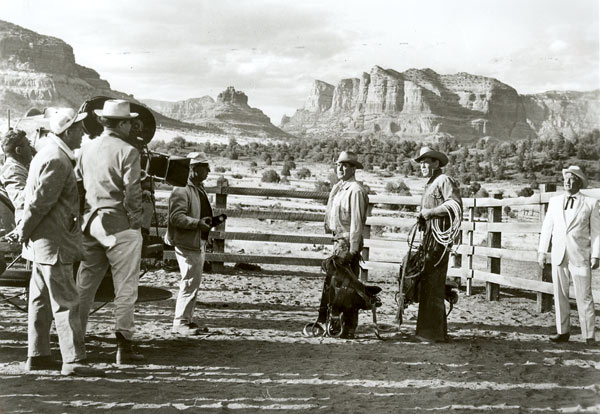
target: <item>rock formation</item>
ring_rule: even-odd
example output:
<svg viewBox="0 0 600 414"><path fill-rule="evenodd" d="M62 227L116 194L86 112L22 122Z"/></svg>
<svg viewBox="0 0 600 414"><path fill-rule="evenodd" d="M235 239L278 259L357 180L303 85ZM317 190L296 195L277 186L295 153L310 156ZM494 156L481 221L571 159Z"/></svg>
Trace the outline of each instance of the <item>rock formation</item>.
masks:
<svg viewBox="0 0 600 414"><path fill-rule="evenodd" d="M29 109L33 107L41 109L53 106L65 106L77 108L86 100L95 96L105 96L139 102L131 95L111 89L109 83L101 78L95 70L76 64L72 47L56 37L45 36L5 21L0 20L0 120L6 119L7 110L11 111L13 120L19 118ZM159 125L183 128L193 127L155 113Z"/></svg>
<svg viewBox="0 0 600 414"><path fill-rule="evenodd" d="M248 98L242 91L238 91L233 87L229 87L219 94L216 101L208 96L173 102L150 100L143 100L144 103L155 110L175 119L209 128L217 128L225 133L240 135L267 137L288 137L289 135L272 124L269 118L261 110L248 106Z"/></svg>
<svg viewBox="0 0 600 414"><path fill-rule="evenodd" d="M317 80L303 108L297 110L293 116L282 118L281 128L293 134L331 136L373 133L401 138L426 139L452 136L462 141L472 141L485 136L490 136L505 139L517 139L563 133L567 131L579 132L599 127L600 111L597 92L589 93L551 93L529 96L520 96L515 89L495 79L466 73L451 75L441 75L430 69L411 69L401 72L376 66L368 73L363 73L360 78L343 79L336 86Z"/></svg>

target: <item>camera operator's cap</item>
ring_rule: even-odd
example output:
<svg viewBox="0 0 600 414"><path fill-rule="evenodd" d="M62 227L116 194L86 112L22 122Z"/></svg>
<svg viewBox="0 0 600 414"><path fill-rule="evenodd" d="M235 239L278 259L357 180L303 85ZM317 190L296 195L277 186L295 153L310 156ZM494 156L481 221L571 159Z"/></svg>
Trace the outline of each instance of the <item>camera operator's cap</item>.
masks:
<svg viewBox="0 0 600 414"><path fill-rule="evenodd" d="M579 178L582 182L582 188L586 188L588 183L588 182L587 178L585 174L579 166L569 166L568 168L564 169L562 169L562 174L564 179L565 178L567 173L569 173L573 174Z"/></svg>
<svg viewBox="0 0 600 414"><path fill-rule="evenodd" d="M356 167L357 168L362 169L363 167L362 163L358 162L358 157L356 153L349 151L342 151L340 154L336 163L340 163L345 162L350 164Z"/></svg>
<svg viewBox="0 0 600 414"><path fill-rule="evenodd" d="M423 158L430 158L435 159L439 161L439 166L441 167L445 166L448 162L448 157L444 154L429 147L425 146L420 149L419 156L413 160L418 163L422 161Z"/></svg>
<svg viewBox="0 0 600 414"><path fill-rule="evenodd" d="M50 130L56 135L58 135L62 133L75 123L82 121L87 115L87 113L77 113L74 109L70 108L59 108L50 116L49 123Z"/></svg>
<svg viewBox="0 0 600 414"><path fill-rule="evenodd" d="M199 164L209 164L209 160L204 152L192 152L187 155L187 158L191 158L190 165Z"/></svg>
<svg viewBox="0 0 600 414"><path fill-rule="evenodd" d="M110 119L132 119L138 116L138 113L130 112L130 103L125 100L117 99L119 100L105 100L102 110L97 109L93 112L99 116Z"/></svg>

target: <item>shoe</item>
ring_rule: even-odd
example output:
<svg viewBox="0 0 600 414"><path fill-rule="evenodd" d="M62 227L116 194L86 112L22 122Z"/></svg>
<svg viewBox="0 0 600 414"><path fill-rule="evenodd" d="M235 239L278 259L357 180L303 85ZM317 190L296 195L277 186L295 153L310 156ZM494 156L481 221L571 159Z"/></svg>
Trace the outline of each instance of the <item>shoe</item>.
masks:
<svg viewBox="0 0 600 414"><path fill-rule="evenodd" d="M563 334L556 334L552 336L548 337L551 342L558 343L568 342L570 337L570 333L567 333Z"/></svg>
<svg viewBox="0 0 600 414"><path fill-rule="evenodd" d="M106 375L104 370L93 368L82 363L78 362L72 363L62 363L61 375L66 376L96 377L103 377Z"/></svg>
<svg viewBox="0 0 600 414"><path fill-rule="evenodd" d="M25 371L48 370L56 370L60 369L60 362L56 360L50 356L34 356L32 357L28 357L26 362Z"/></svg>
<svg viewBox="0 0 600 414"><path fill-rule="evenodd" d="M117 344L116 360L116 364L121 365L119 364L133 363L138 362L145 361L144 355L137 351L132 341L126 339L120 332L116 332Z"/></svg>
<svg viewBox="0 0 600 414"><path fill-rule="evenodd" d="M586 340L586 344L589 345L595 345L596 343L596 342L595 338L587 338Z"/></svg>
<svg viewBox="0 0 600 414"><path fill-rule="evenodd" d="M354 339L355 337L355 332L353 329L349 329L347 330L343 330L340 336L341 339Z"/></svg>
<svg viewBox="0 0 600 414"><path fill-rule="evenodd" d="M172 328L172 333L188 336L200 335L200 334L208 332L208 329L205 327L201 328L195 323L190 323L186 324L174 325Z"/></svg>

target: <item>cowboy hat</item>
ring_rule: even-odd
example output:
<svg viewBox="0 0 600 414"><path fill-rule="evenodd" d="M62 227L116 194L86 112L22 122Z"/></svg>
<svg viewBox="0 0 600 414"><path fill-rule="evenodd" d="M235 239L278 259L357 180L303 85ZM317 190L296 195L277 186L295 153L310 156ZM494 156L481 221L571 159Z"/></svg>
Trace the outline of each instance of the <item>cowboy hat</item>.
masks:
<svg viewBox="0 0 600 414"><path fill-rule="evenodd" d="M116 100L105 100L102 110L96 109L94 111L95 114L102 117L110 119L132 119L138 116L138 113L130 112L130 103L125 100L118 99Z"/></svg>
<svg viewBox="0 0 600 414"><path fill-rule="evenodd" d="M363 167L362 163L358 162L358 157L356 153L349 151L342 151L340 154L336 163L341 163L343 162L348 163L356 167L357 168L362 169Z"/></svg>
<svg viewBox="0 0 600 414"><path fill-rule="evenodd" d="M429 147L425 146L420 149L419 156L413 160L418 163L422 161L423 158L430 158L435 159L439 161L439 166L441 167L445 166L448 162L448 157L441 152L434 150Z"/></svg>
<svg viewBox="0 0 600 414"><path fill-rule="evenodd" d="M70 108L59 108L55 113L50 116L49 123L50 130L56 135L60 134L67 130L72 125L83 120L87 115L87 113L77 113L74 109Z"/></svg>
<svg viewBox="0 0 600 414"><path fill-rule="evenodd" d="M204 152L190 152L187 156L190 160L190 165L199 164L208 164L209 162L208 158Z"/></svg>
<svg viewBox="0 0 600 414"><path fill-rule="evenodd" d="M564 169L562 169L562 172L563 178L566 178L566 173L570 173L576 176L581 180L582 184L582 188L586 188L588 183L588 182L587 178L585 174L579 166L569 166L568 168Z"/></svg>

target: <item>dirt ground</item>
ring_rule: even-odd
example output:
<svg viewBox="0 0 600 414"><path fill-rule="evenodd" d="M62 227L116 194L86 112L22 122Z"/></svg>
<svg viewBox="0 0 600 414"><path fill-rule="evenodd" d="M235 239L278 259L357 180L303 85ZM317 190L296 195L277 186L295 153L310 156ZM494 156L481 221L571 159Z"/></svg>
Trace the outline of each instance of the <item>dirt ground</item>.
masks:
<svg viewBox="0 0 600 414"><path fill-rule="evenodd" d="M414 337L416 309L413 304L406 310L404 323L399 330L394 322L396 285L392 277L375 278L372 282L383 287L383 305L377 316L384 330L384 340L377 340L373 332L370 314L361 313L357 340L302 337L302 325L315 319L322 277L311 269L268 269L257 272L235 271L230 268L223 273L205 273L196 313L198 322L207 326L207 334L193 338L175 337L170 333L178 275L176 271L158 270L143 277L141 284L169 289L173 294L172 299L138 304L136 341L147 358L146 364L117 367L114 363L113 310L110 304L91 316L87 339L89 360L107 371L107 377L98 379L64 378L57 372L45 371L29 374L24 372L27 343L27 315L0 303L0 413L82 413L133 410L140 413L203 412L364 412L377 413L420 412L459 413L600 412L600 347L585 346L576 330L570 343L557 345L549 343L545 337L553 331L553 313L536 314L534 296L504 289L499 302L486 302L484 286L475 286L473 295L467 298L461 290L459 302L449 317L450 343L430 344L418 342ZM572 322L578 326L576 311L572 309ZM52 351L60 357L55 341Z"/></svg>

